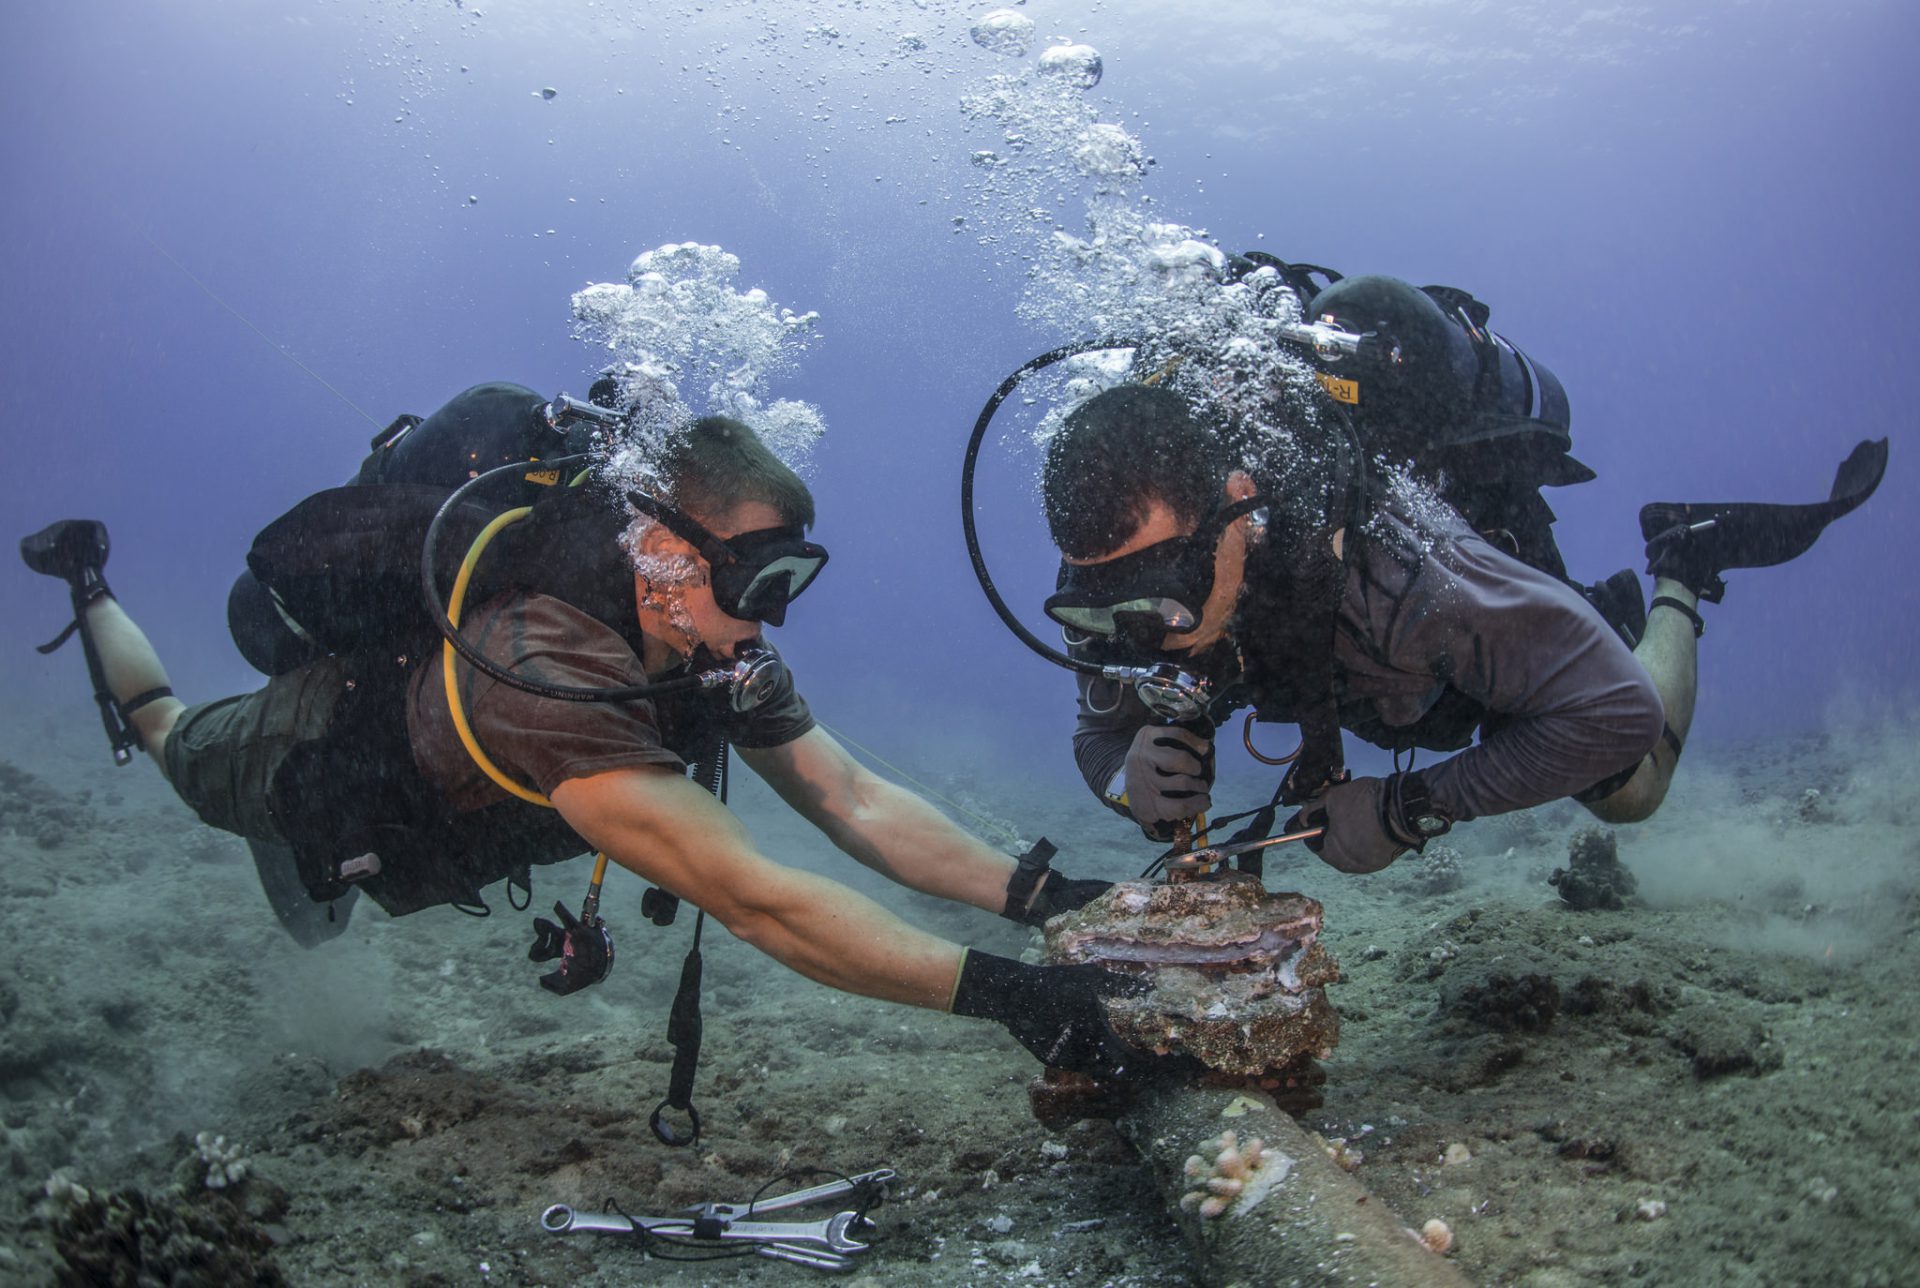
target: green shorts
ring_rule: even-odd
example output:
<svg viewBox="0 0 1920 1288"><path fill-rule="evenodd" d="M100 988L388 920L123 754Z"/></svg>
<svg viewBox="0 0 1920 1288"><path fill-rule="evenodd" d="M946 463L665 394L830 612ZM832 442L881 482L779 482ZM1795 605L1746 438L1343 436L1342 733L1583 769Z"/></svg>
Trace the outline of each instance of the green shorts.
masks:
<svg viewBox="0 0 1920 1288"><path fill-rule="evenodd" d="M188 707L181 715L165 743L164 758L167 776L178 796L207 824L251 839L284 842L269 806L269 789L289 751L324 734L343 688L342 664L335 658L326 658L277 677L255 692Z"/></svg>

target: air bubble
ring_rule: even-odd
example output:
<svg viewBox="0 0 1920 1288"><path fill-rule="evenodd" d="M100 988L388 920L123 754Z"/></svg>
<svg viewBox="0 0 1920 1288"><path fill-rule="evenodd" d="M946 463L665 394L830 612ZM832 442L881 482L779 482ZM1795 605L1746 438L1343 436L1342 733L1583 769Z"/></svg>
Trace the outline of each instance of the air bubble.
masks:
<svg viewBox="0 0 1920 1288"><path fill-rule="evenodd" d="M1022 57L1031 49L1035 27L1033 20L1011 9L993 10L982 17L970 28L970 36L975 44L995 54L1012 57Z"/></svg>

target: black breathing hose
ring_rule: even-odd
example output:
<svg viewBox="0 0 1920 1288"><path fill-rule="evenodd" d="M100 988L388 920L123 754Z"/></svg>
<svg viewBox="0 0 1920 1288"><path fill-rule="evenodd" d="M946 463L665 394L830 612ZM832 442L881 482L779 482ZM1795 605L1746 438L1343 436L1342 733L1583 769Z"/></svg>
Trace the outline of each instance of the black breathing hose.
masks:
<svg viewBox="0 0 1920 1288"><path fill-rule="evenodd" d="M422 598L427 611L440 634L462 659L485 675L512 688L538 696L573 702L621 702L652 698L700 687L706 682L703 675L695 674L643 685L612 688L600 688L547 684L521 677L496 665L462 637L435 585L436 558L442 526L471 490L510 471L561 470L588 460L584 453L552 460L510 462L477 475L452 492L430 522L421 548L420 567Z"/></svg>
<svg viewBox="0 0 1920 1288"><path fill-rule="evenodd" d="M1004 379L983 407L967 445L961 480L961 514L967 551L977 579L992 608L1012 633L1034 652L1058 666L1095 677L1105 673L1100 664L1074 658L1042 641L1019 620L1002 599L986 566L978 538L974 510L974 479L978 456L986 434L998 409L1028 375L1071 357L1108 350L1139 348L1137 342L1109 340L1060 346L1029 360Z"/></svg>

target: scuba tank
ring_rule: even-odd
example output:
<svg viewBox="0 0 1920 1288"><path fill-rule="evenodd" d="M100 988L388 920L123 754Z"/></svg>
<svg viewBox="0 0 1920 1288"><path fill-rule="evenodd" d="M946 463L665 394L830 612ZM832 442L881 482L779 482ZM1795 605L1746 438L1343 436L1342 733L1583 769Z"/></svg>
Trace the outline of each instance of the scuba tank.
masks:
<svg viewBox="0 0 1920 1288"><path fill-rule="evenodd" d="M247 662L268 676L282 674L331 653L349 653L395 644L431 624L420 604L418 555L432 520L449 493L480 474L504 465L574 455L586 450L598 429L618 422L615 412L562 395L551 401L521 385L494 381L464 390L427 418L402 415L373 438L368 455L345 487L325 490L305 499L259 533L228 596L228 627ZM508 504L525 504L562 481L556 472L530 471L528 478L490 498ZM450 566L439 570L450 579L460 550L448 543ZM472 529L485 522L476 505Z"/></svg>

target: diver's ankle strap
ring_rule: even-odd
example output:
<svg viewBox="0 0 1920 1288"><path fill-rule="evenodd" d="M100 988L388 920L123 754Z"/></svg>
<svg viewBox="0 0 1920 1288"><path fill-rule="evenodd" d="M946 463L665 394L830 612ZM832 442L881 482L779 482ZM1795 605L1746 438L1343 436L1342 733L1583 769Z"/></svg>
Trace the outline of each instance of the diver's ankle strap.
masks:
<svg viewBox="0 0 1920 1288"><path fill-rule="evenodd" d="M158 700L174 696L174 691L168 686L163 685L147 690L117 705L122 720L130 719L134 713Z"/></svg>
<svg viewBox="0 0 1920 1288"><path fill-rule="evenodd" d="M1704 620L1695 608L1674 597L1666 595L1656 595L1650 603L1649 611L1654 608L1667 607L1676 610L1691 621L1696 639L1703 635L1705 626Z"/></svg>

